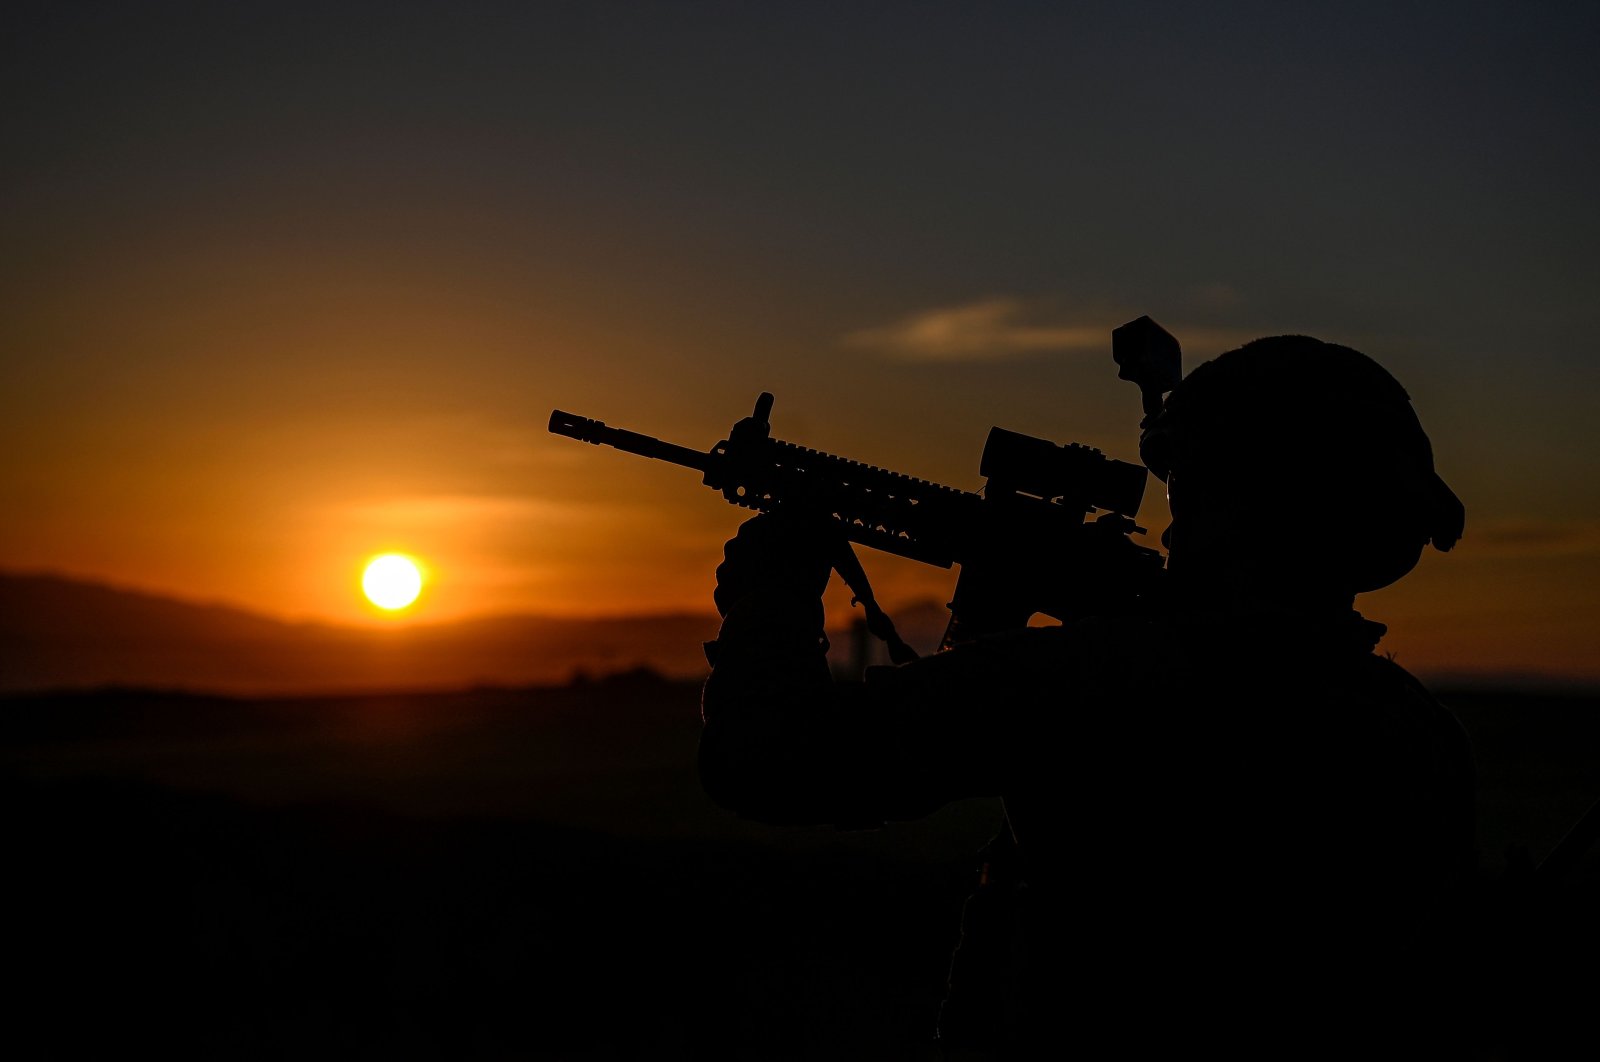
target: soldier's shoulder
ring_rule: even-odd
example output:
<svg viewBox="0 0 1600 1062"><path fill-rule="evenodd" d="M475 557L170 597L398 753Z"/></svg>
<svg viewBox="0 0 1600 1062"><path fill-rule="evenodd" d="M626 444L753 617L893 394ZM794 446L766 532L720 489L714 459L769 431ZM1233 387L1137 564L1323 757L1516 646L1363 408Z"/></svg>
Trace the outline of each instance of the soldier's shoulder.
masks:
<svg viewBox="0 0 1600 1062"><path fill-rule="evenodd" d="M1035 626L986 637L977 643L987 651L998 654L1037 655L1099 659L1158 655L1181 643L1180 632L1171 624L1155 618L1091 616L1064 623Z"/></svg>
<svg viewBox="0 0 1600 1062"><path fill-rule="evenodd" d="M1185 645L1181 631L1165 621L1155 618L1094 616L1056 625L1032 627L982 640L981 651L997 666L1020 671L1033 671L1070 680L1078 692L1091 696L1097 689L1128 689L1185 670L1190 647Z"/></svg>
<svg viewBox="0 0 1600 1062"><path fill-rule="evenodd" d="M1454 717L1423 682L1397 662L1390 653L1374 652L1362 656L1353 662L1346 685L1373 702L1388 705L1392 709L1427 718Z"/></svg>

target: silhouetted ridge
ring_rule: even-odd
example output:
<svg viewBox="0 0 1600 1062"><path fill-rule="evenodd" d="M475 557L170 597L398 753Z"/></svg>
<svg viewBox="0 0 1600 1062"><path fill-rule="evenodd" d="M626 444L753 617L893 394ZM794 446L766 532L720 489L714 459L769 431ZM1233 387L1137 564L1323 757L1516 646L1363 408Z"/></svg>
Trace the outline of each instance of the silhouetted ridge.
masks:
<svg viewBox="0 0 1600 1062"><path fill-rule="evenodd" d="M229 605L181 600L144 591L128 589L51 574L0 574L0 636L9 639L84 638L89 624L96 638L121 641L169 641L176 633L203 635L209 638L277 638L293 636L306 628Z"/></svg>
<svg viewBox="0 0 1600 1062"><path fill-rule="evenodd" d="M215 691L236 694L282 694L557 683L579 672L600 674L646 667L674 676L698 676L705 670L700 645L716 633L714 616L679 615L582 619L537 616L506 616L388 628L362 628L282 621L235 607L184 601L54 575L0 575L0 692L114 686Z"/></svg>

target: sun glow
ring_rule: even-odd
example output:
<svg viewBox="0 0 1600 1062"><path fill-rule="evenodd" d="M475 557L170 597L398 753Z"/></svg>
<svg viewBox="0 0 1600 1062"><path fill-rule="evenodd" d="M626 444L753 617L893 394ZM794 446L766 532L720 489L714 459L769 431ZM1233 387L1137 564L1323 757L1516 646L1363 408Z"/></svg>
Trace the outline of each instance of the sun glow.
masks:
<svg viewBox="0 0 1600 1062"><path fill-rule="evenodd" d="M365 568L362 580L363 591L368 599L379 608L391 611L402 609L413 603L419 595L424 580L416 562L405 555L390 552L373 558Z"/></svg>

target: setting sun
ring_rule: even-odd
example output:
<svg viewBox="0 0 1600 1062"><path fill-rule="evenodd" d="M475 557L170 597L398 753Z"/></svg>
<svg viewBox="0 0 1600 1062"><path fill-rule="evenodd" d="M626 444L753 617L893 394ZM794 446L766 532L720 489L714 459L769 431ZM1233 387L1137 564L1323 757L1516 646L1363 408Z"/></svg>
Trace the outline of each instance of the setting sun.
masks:
<svg viewBox="0 0 1600 1062"><path fill-rule="evenodd" d="M423 581L418 565L410 558L400 554L385 554L374 558L366 567L363 575L362 586L366 596L374 605L387 610L399 610L409 605L418 597Z"/></svg>

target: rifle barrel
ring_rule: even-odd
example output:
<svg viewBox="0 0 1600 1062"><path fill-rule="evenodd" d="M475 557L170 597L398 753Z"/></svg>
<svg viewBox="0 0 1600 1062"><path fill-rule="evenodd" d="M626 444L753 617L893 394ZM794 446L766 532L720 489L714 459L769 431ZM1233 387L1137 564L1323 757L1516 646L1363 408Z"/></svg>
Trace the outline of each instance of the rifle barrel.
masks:
<svg viewBox="0 0 1600 1062"><path fill-rule="evenodd" d="M641 456L664 461L707 473L713 455L623 429L611 427L600 421L555 409L550 416L549 432L597 445L604 445Z"/></svg>

